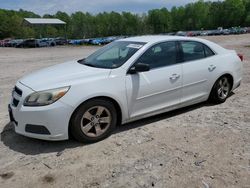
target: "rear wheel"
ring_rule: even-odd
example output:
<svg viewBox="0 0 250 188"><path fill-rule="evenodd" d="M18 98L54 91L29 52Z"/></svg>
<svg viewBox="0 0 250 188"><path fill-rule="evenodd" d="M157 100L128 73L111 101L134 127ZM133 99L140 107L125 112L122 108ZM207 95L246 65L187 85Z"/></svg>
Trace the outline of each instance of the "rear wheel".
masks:
<svg viewBox="0 0 250 188"><path fill-rule="evenodd" d="M212 90L210 96L211 101L215 103L221 103L225 102L229 95L231 91L232 85L228 76L223 76L219 78L214 85Z"/></svg>
<svg viewBox="0 0 250 188"><path fill-rule="evenodd" d="M117 116L115 108L112 102L103 100L104 99L93 99L95 100L88 101L80 106L76 111L72 117L70 129L72 134L74 138L81 142L88 142L86 143L96 142L101 140L109 136L115 128L117 121Z"/></svg>

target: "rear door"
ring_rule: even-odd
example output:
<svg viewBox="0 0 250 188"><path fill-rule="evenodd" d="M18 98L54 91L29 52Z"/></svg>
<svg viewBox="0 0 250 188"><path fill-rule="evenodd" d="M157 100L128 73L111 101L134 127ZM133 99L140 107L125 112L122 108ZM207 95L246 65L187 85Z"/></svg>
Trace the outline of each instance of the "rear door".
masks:
<svg viewBox="0 0 250 188"><path fill-rule="evenodd" d="M215 54L209 47L202 43L194 41L180 41L181 56L183 67L183 87L182 102L187 103L185 102L190 102L201 101L207 98L209 94L209 88L211 77L213 77L216 70L215 62L213 58Z"/></svg>

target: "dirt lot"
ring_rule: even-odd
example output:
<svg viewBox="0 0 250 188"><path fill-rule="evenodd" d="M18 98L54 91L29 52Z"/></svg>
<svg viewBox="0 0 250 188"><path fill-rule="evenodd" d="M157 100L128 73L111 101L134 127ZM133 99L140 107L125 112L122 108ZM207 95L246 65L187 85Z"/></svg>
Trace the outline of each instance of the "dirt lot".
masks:
<svg viewBox="0 0 250 188"><path fill-rule="evenodd" d="M78 59L97 49L93 47L64 47L29 49L0 48L0 130L1 134L0 151L0 187L114 187L197 187L206 188L239 187L250 188L250 35L209 37L207 38L231 49L235 49L239 52L244 54L245 59L244 66L244 79L242 85L223 105L212 105L205 103L149 118L133 123L121 126L117 130L112 136L101 142L89 145L80 144L72 140L59 142L47 142L28 138L15 134L12 126L8 122L7 107L10 97L11 90L18 78L32 71L69 60Z"/></svg>

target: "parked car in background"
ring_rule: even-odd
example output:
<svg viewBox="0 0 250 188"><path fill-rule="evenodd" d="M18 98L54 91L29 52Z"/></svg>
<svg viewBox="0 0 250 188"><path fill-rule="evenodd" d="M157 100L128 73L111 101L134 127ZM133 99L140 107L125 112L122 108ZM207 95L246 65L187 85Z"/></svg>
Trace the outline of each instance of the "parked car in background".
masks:
<svg viewBox="0 0 250 188"><path fill-rule="evenodd" d="M165 112L209 100L215 103L221 103L225 102L230 93L240 85L242 77L242 55L238 55L235 51L226 49L212 42L202 39L188 37L164 36L143 36L118 40L105 46L86 58L57 65L33 73L18 80L12 94L12 98L9 108L10 118L14 125L16 133L30 137L48 140L66 140L71 135L79 141L84 142L97 142L109 136L118 124L122 124Z"/></svg>
<svg viewBox="0 0 250 188"><path fill-rule="evenodd" d="M203 36L208 36L208 31L201 31L200 35Z"/></svg>
<svg viewBox="0 0 250 188"><path fill-rule="evenodd" d="M35 47L46 47L50 46L50 44L48 40L49 39L35 39L36 45ZM55 42L51 41L53 42L51 43L55 45Z"/></svg>
<svg viewBox="0 0 250 188"><path fill-rule="evenodd" d="M83 44L89 44L89 40L91 39L83 39L81 40L81 44L85 45Z"/></svg>
<svg viewBox="0 0 250 188"><path fill-rule="evenodd" d="M222 32L223 35L230 35L230 30L228 29L223 29Z"/></svg>
<svg viewBox="0 0 250 188"><path fill-rule="evenodd" d="M56 42L54 38L44 38L39 40L41 41L39 42L44 43L41 45L47 44L44 46L53 46L51 47L56 46Z"/></svg>
<svg viewBox="0 0 250 188"><path fill-rule="evenodd" d="M194 36L200 36L202 31L193 31Z"/></svg>
<svg viewBox="0 0 250 188"><path fill-rule="evenodd" d="M178 31L176 34L176 36L187 36L187 32L182 31Z"/></svg>
<svg viewBox="0 0 250 188"><path fill-rule="evenodd" d="M27 39L23 41L17 45L15 46L18 48L32 47L36 47L36 39Z"/></svg>
<svg viewBox="0 0 250 188"><path fill-rule="evenodd" d="M223 30L220 30L216 29L218 30L213 30L212 33L212 35L222 35L223 34Z"/></svg>
<svg viewBox="0 0 250 188"><path fill-rule="evenodd" d="M190 37L195 36L193 31L189 31L185 34L187 35L178 35L181 36L186 36Z"/></svg>
<svg viewBox="0 0 250 188"><path fill-rule="evenodd" d="M83 44L82 41L82 39L70 39L68 43L68 44L73 45L79 45Z"/></svg>
<svg viewBox="0 0 250 188"><path fill-rule="evenodd" d="M23 42L23 39L13 39L15 40L11 40L7 42L5 46L8 47L15 47L19 44Z"/></svg>
<svg viewBox="0 0 250 188"><path fill-rule="evenodd" d="M89 42L87 43L94 45L100 45L104 44L104 40L101 38L92 38L94 39L89 39Z"/></svg>
<svg viewBox="0 0 250 188"><path fill-rule="evenodd" d="M66 39L61 37L58 37L54 39L57 46L58 45L63 45L67 44L67 40Z"/></svg>
<svg viewBox="0 0 250 188"><path fill-rule="evenodd" d="M118 39L116 38L118 37L106 37L102 39L102 44L107 44L112 42Z"/></svg>
<svg viewBox="0 0 250 188"><path fill-rule="evenodd" d="M0 40L0 46L3 47L8 47L6 46L11 39L3 39L5 40Z"/></svg>
<svg viewBox="0 0 250 188"><path fill-rule="evenodd" d="M43 47L47 47L48 45L47 41L42 39L27 39L17 45L16 46L16 47L21 48L28 48Z"/></svg>
<svg viewBox="0 0 250 188"><path fill-rule="evenodd" d="M74 45L105 45L119 39L127 38L129 36L110 36L108 37L102 37L83 39L74 39L66 40L65 38L61 37L54 38L32 39L15 39L13 40L9 39L5 39L0 41L0 46L7 47L43 47L48 46L63 45L67 44ZM238 34L242 34L249 33L250 31L249 27L233 27L226 29L221 28L223 27L218 27L217 29L211 30L204 30L204 28L201 28L201 30L187 31L179 31L176 33L163 33L160 35L167 35L186 36L192 37L199 36L206 36L221 35ZM31 40L37 40L35 41L30 41Z"/></svg>
<svg viewBox="0 0 250 188"><path fill-rule="evenodd" d="M240 28L240 34L244 34L247 33L247 28L245 26L244 28Z"/></svg>
<svg viewBox="0 0 250 188"><path fill-rule="evenodd" d="M236 27L232 27L231 29L230 27L230 32L233 34L240 34L240 32L238 28Z"/></svg>
<svg viewBox="0 0 250 188"><path fill-rule="evenodd" d="M229 28L230 33L233 34L242 34L247 33L247 29L245 28L235 27L231 27L233 28Z"/></svg>

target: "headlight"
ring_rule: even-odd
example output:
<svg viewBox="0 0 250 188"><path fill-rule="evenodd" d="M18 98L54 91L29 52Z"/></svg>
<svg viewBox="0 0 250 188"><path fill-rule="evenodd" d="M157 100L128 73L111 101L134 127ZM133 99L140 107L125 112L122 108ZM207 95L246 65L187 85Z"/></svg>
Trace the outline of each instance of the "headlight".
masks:
<svg viewBox="0 0 250 188"><path fill-rule="evenodd" d="M70 87L69 86L67 87L60 88L48 90L37 92L35 92L26 97L26 98L23 105L26 106L43 106L48 105L53 103L62 97L66 94Z"/></svg>

